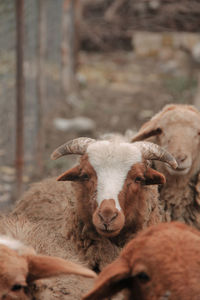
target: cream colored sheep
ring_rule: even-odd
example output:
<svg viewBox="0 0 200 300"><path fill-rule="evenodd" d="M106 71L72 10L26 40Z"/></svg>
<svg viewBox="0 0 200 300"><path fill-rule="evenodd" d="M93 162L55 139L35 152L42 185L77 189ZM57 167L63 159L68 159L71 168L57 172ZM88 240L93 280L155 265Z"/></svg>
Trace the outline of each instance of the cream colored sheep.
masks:
<svg viewBox="0 0 200 300"><path fill-rule="evenodd" d="M175 158L178 163L178 167L175 171L171 169L166 165L155 162L156 169L164 174L167 182L160 190L160 195L165 212L165 218L167 221L174 220L179 220L194 226L200 230L200 113L195 107L188 105L167 105L149 121L144 124L132 140L133 142L147 139L147 140L155 143L170 152Z"/></svg>
<svg viewBox="0 0 200 300"><path fill-rule="evenodd" d="M75 256L64 253L70 260L67 261L57 257L40 255L47 252L56 253L60 256L64 256L62 248L56 243L54 243L55 239L54 235L45 230L41 230L40 224L32 224L24 218L12 216L3 216L0 221L0 299L10 300L13 299L19 300L32 299L42 300L67 299L80 299L83 293L87 291L92 284L92 280L69 274L81 275L87 277L95 277L95 273L87 268ZM59 276L57 275L68 274L68 276ZM36 254L36 251L41 254ZM45 278L55 277L50 279Z"/></svg>
<svg viewBox="0 0 200 300"><path fill-rule="evenodd" d="M53 154L53 159L64 155L77 154L82 155L79 164L61 175L57 181L50 179L35 185L27 192L17 204L14 213L18 215L24 215L34 222L40 222L42 229L45 225L50 232L55 232L61 246L68 253L69 249L86 262L87 266L96 271L100 270L107 264L115 259L126 242L134 236L136 232L150 225L161 221L161 215L159 211L157 185L166 182L163 175L149 167L148 161L156 159L167 163L176 168L176 162L171 155L159 147L150 143L139 143L131 144L126 142L98 141L86 138L78 138L59 147Z"/></svg>

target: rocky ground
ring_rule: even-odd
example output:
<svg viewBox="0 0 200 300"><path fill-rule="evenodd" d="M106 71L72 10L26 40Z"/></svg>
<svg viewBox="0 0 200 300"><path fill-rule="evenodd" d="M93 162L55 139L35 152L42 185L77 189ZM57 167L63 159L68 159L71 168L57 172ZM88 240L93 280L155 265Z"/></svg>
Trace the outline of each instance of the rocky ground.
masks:
<svg viewBox="0 0 200 300"><path fill-rule="evenodd" d="M124 133L127 129L131 129L135 131L166 104L173 103L187 103L192 104L196 90L196 80L195 73L191 73L186 57L179 53L173 57L147 56L147 57L136 55L132 52L120 51L122 52L102 53L81 53L78 72L79 90L77 93L72 95L64 102L58 99L56 103L56 109L51 110L46 114L45 121L45 170L43 174L37 177L24 176L25 189L30 182L50 176L55 176L73 164L76 158L74 157L68 157L55 161L50 161L50 153L58 146L69 139L81 136L87 136L97 138L101 134L111 132L117 132ZM1 205L2 209L5 209L13 191L15 180L15 172L12 165L1 165L0 170L1 178L0 183ZM70 119L81 117L90 118L92 126L83 130L83 126L72 128L64 131L59 129L55 126L55 119L59 118Z"/></svg>

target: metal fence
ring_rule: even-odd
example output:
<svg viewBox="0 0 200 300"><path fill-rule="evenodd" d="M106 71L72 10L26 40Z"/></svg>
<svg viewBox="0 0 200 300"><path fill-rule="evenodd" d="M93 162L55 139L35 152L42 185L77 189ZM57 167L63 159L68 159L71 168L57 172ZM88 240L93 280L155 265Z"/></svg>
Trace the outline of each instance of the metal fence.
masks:
<svg viewBox="0 0 200 300"><path fill-rule="evenodd" d="M24 137L25 171L23 181L28 181L28 176L38 169L36 157L38 142L38 134L40 126L40 109L38 81L40 74L39 62L40 22L41 2L45 7L45 41L46 45L45 56L41 69L45 75L45 96L42 103L44 115L43 123L49 118L48 112L52 111L63 101L62 86L62 20L64 3L69 3L69 0L24 0L24 67L25 89L24 93L25 103ZM134 47L132 39L135 29L159 31L167 30L199 31L199 2L195 0L184 0L185 5L176 0L151 1L115 0L71 0L83 4L82 17L80 25L80 36L82 49L102 51L118 48L132 51ZM17 0L1 0L0 5L0 200L5 201L9 199L15 183L15 162L16 140L16 6Z"/></svg>
<svg viewBox="0 0 200 300"><path fill-rule="evenodd" d="M16 6L17 1L10 0L0 1L0 169L0 196L2 200L7 200L13 187L15 180L14 172L15 164L16 138ZM24 124L25 174L31 174L33 167L33 162L35 158L37 143L38 126L39 122L38 118L39 112L37 79L38 77L38 47L39 39L38 35L39 5L39 1L26 0L24 4L24 64L25 92L24 90L25 101ZM60 48L61 40L61 18L63 1L45 0L46 10L46 42L47 46L45 59L46 93L43 105L46 112L54 107L56 100L60 98L61 89L60 84L61 60L61 52Z"/></svg>

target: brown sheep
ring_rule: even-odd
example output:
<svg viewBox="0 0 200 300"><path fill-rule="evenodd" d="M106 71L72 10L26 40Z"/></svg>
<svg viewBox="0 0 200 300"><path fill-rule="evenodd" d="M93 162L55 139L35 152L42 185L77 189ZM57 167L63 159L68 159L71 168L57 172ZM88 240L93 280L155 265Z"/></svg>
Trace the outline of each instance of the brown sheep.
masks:
<svg viewBox="0 0 200 300"><path fill-rule="evenodd" d="M200 230L200 112L195 107L188 105L177 105L167 105L149 121L145 123L131 141L136 141L146 139L162 147L171 153L175 158L178 164L178 168L174 170L171 169L166 165L155 162L156 169L164 174L166 178L166 184L161 188L160 195L165 212L165 220L179 220L194 226Z"/></svg>
<svg viewBox="0 0 200 300"><path fill-rule="evenodd" d="M95 277L95 273L92 271L82 266L77 264L60 258L48 256L41 255L37 255L33 249L28 247L24 245L19 241L5 236L0 236L0 299L5 300L24 300L33 299L33 297L30 286L32 282L39 279L46 278L54 277L59 275L68 274L66 275L72 274L81 275L87 277Z"/></svg>
<svg viewBox="0 0 200 300"><path fill-rule="evenodd" d="M200 233L196 230L189 226L178 222L172 222L170 223L162 223L153 226L141 232L131 241L124 248L119 258L109 265L99 274L94 287L82 300L102 300L115 294L124 289L125 289L125 299L144 300L200 300Z"/></svg>
<svg viewBox="0 0 200 300"><path fill-rule="evenodd" d="M17 204L14 213L18 215L26 215L30 220L44 222L50 230L62 235L64 247L72 249L79 257L83 258L90 268L97 271L115 259L121 248L138 230L161 221L161 216L157 199L158 195L156 185L165 183L165 179L162 174L150 168L148 160L160 160L167 163L173 167L177 167L173 157L161 148L151 143L142 142L131 144L126 142L112 141L97 141L86 138L78 138L59 147L52 155L54 159L64 155L75 154L81 155L80 163L60 176L57 183L52 179L36 184Z"/></svg>
<svg viewBox="0 0 200 300"><path fill-rule="evenodd" d="M92 285L92 279L87 278L83 278L79 276L69 275L70 274L76 274L88 277L95 277L95 273L86 267L84 263L74 255L68 253L68 261L55 257L46 256L40 254L49 253L55 253L59 256L65 256L66 248L64 251L59 245L57 238L55 243L55 237L53 233L48 232L47 228L41 228L40 223L36 224L32 224L26 219L22 217L11 216L1 216L0 223L0 294L4 295L8 293L10 297L15 295L15 298L4 298L7 299L25 299L16 297L26 292L28 299L46 300L53 300L57 299L61 300L68 299L72 300L81 298L82 294L87 292ZM5 246L12 248L5 251ZM57 275L68 274L68 276L59 276ZM11 288L17 284L17 288ZM7 257L7 252L11 255ZM6 278L5 283L2 278ZM43 279L53 277L50 279Z"/></svg>

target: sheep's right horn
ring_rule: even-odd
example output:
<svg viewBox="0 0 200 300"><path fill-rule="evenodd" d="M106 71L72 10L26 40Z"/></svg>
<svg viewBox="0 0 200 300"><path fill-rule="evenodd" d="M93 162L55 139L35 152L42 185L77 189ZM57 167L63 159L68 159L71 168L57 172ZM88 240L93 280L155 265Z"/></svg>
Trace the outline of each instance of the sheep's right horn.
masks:
<svg viewBox="0 0 200 300"><path fill-rule="evenodd" d="M82 138L78 138L71 140L57 148L51 155L51 159L55 160L60 157L66 155L73 154L77 154L82 155L86 152L87 148L90 143L93 143L97 140L85 137L80 137Z"/></svg>
<svg viewBox="0 0 200 300"><path fill-rule="evenodd" d="M167 151L158 145L150 142L136 142L132 144L135 145L139 148L141 149L142 154L145 159L150 160L157 160L162 161L169 164L173 169L176 169L178 165L174 157Z"/></svg>

